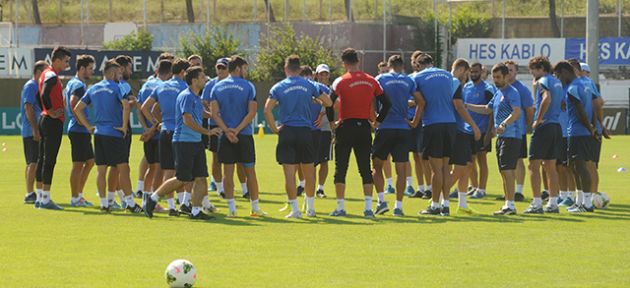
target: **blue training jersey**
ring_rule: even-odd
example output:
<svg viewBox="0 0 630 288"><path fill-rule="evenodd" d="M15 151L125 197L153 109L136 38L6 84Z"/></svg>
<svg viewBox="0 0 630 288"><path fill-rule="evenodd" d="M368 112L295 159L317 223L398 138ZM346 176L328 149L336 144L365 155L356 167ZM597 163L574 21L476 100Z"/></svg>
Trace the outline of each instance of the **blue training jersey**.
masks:
<svg viewBox="0 0 630 288"><path fill-rule="evenodd" d="M559 119L561 111L561 104L564 94L562 84L557 78L550 74L546 74L536 81L535 90L536 99L534 119L538 119L541 105L543 92L548 91L550 95L551 99L546 113L542 116L543 122L541 125L552 123L559 123Z"/></svg>
<svg viewBox="0 0 630 288"><path fill-rule="evenodd" d="M21 96L21 103L20 107L21 119L21 133L22 137L33 137L32 128L26 116L25 109L25 104L30 104L35 114L36 126L39 121L41 110L39 95L39 90L37 81L31 79L25 83L22 89Z"/></svg>
<svg viewBox="0 0 630 288"><path fill-rule="evenodd" d="M176 124L176 113L175 108L177 97L182 91L188 88L188 85L181 78L174 77L169 80L164 82L156 88L150 96L150 97L154 99L159 103L162 116L162 124L161 131L174 131Z"/></svg>
<svg viewBox="0 0 630 288"><path fill-rule="evenodd" d="M98 135L123 138L123 133L115 129L115 128L123 126L123 113L122 100L125 99L120 90L120 86L116 82L109 80L102 80L89 88L81 99L81 101L88 105L91 105L94 112L94 118L95 134Z"/></svg>
<svg viewBox="0 0 630 288"><path fill-rule="evenodd" d="M176 100L176 125L171 142L201 142L201 134L195 131L188 126L184 124L183 117L184 114L190 114L195 122L200 126L202 126L203 118L203 106L201 98L188 88L182 91L178 96Z"/></svg>
<svg viewBox="0 0 630 288"><path fill-rule="evenodd" d="M585 76L578 77L583 80L585 84L585 86L590 87L591 94L593 100L602 96L596 85L594 81L590 78L586 76ZM600 136L602 132L602 128L599 122L600 121L595 121L595 126Z"/></svg>
<svg viewBox="0 0 630 288"><path fill-rule="evenodd" d="M144 83L139 92L138 98L138 102L139 102L141 106L150 96L157 87L163 83L163 81L157 77L156 77L148 79L148 80ZM157 140L159 139L159 133L154 133L152 139ZM147 127L152 127L152 123L150 121L146 121ZM140 111L138 111L138 113L143 113Z"/></svg>
<svg viewBox="0 0 630 288"><path fill-rule="evenodd" d="M219 106L221 117L223 121L228 128L236 128L243 120L249 112L249 102L256 102L256 90L253 84L249 81L240 77L234 77L230 76L225 79L216 83L211 92L211 102L217 102ZM248 125L240 131L240 135L252 135L253 132L252 125Z"/></svg>
<svg viewBox="0 0 630 288"><path fill-rule="evenodd" d="M403 129L407 130L411 128L407 122L408 118L409 107L408 102L410 98L413 99L413 95L417 89L414 81L409 76L399 73L391 72L378 75L375 79L378 81L391 103L391 107L387 115L381 124L380 124L378 129ZM414 115L415 113L415 106L414 108Z"/></svg>
<svg viewBox="0 0 630 288"><path fill-rule="evenodd" d="M85 83L78 78L79 77L74 76L69 81L63 91L64 96L66 103L66 117L69 121L67 132L84 133L89 133L89 131L82 125L77 120L73 115L72 110L74 108L71 104L71 96L74 95L80 99L83 97L87 89ZM84 114L88 118L89 109L86 107L84 110Z"/></svg>
<svg viewBox="0 0 630 288"><path fill-rule="evenodd" d="M285 79L277 83L271 88L269 97L278 102L280 123L287 126L294 127L304 127L313 128L313 115L315 110L318 112L321 110L321 106L313 103L314 99L320 95L319 86L307 79L297 76L293 76ZM312 108L312 106L318 106L317 110Z"/></svg>
<svg viewBox="0 0 630 288"><path fill-rule="evenodd" d="M452 101L453 97L452 84L454 79L450 73L442 69L431 67L416 73L414 78L417 88L424 97L426 104L423 115L423 126L442 123L456 123Z"/></svg>
<svg viewBox="0 0 630 288"><path fill-rule="evenodd" d="M465 103L479 105L487 105L492 99L494 95L495 91L494 87L490 85L485 81L481 81L477 84L469 80L462 88L462 98ZM476 113L472 111L469 111L470 116L479 128L482 133L488 130L489 120L489 116L487 115Z"/></svg>
<svg viewBox="0 0 630 288"><path fill-rule="evenodd" d="M568 119L568 125L567 132L569 137L580 136L590 136L591 134L588 128L582 124L578 117L578 111L575 105L582 105L589 123L591 123L593 115L592 104L592 94L591 87L586 85L583 80L576 78L569 85L567 89Z"/></svg>
<svg viewBox="0 0 630 288"><path fill-rule="evenodd" d="M498 128L500 124L508 118L513 111L513 107L521 107L520 101L521 97L516 89L510 85L508 85L503 88L497 89L492 100L488 103L488 107L493 110L494 124L495 128ZM514 138L521 139L523 133L521 130L517 120L504 127L504 133L496 135L500 138Z"/></svg>
<svg viewBox="0 0 630 288"><path fill-rule="evenodd" d="M530 90L529 90L521 81L517 80L511 84L518 92L520 97L521 105L521 115L517 123L522 134L525 135L527 131L526 118L526 108L534 107L534 100Z"/></svg>
<svg viewBox="0 0 630 288"><path fill-rule="evenodd" d="M211 102L211 92L214 85L220 81L217 76L214 78L210 79L206 84L202 92L201 99L206 102L209 103ZM216 126L216 124L212 118L208 118L208 125L211 126Z"/></svg>

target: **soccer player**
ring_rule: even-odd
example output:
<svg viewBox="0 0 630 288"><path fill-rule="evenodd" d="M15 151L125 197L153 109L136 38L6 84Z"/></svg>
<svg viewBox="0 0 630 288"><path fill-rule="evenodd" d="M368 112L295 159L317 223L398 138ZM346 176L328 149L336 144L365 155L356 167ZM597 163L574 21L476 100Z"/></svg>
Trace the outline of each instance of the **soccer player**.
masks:
<svg viewBox="0 0 630 288"><path fill-rule="evenodd" d="M418 187L416 191L409 197L413 198L419 198L430 199L432 194L431 179L431 172L428 160L424 160L422 155L423 141L423 132L422 121L420 124L410 130L411 135L409 152L412 153L414 160L414 166ZM411 65L414 72L408 76L413 79L420 70L415 60L419 56L425 53L419 50L415 50L411 56ZM416 103L412 96L408 102L409 107L407 116L410 121L414 118L416 110ZM412 175L411 165L408 165L407 172L408 178ZM406 180L409 182L409 178ZM425 181L427 185L425 186Z"/></svg>
<svg viewBox="0 0 630 288"><path fill-rule="evenodd" d="M191 67L203 67L203 61L201 56L193 54L188 57L187 60L190 64Z"/></svg>
<svg viewBox="0 0 630 288"><path fill-rule="evenodd" d="M143 143L144 156L149 167L143 176L144 181L142 187L142 206L144 206L147 198L163 183L163 177L159 162L160 125L153 125L151 121L146 120L144 113L138 113L138 118L144 130L141 140ZM163 60L158 63L157 76L150 80L144 83L139 92L138 102L141 106L148 100L153 91L163 83L172 77L172 62L169 60ZM172 206L169 210L169 216L178 216L179 212ZM150 110L156 109L156 104L154 103Z"/></svg>
<svg viewBox="0 0 630 288"><path fill-rule="evenodd" d="M492 75L494 83L498 89L495 93L491 101L486 105L466 104L467 108L472 111L481 114L493 114L494 125L498 138L496 144L496 150L498 166L503 180L503 187L505 195L505 205L499 210L493 213L495 215L515 215L517 212L514 203L515 187L515 171L521 148L522 134L518 123L521 112L521 98L517 90L509 84L509 69L506 64L498 63L492 69Z"/></svg>
<svg viewBox="0 0 630 288"><path fill-rule="evenodd" d="M255 149L252 135L253 131L251 123L255 116L257 107L255 86L246 79L248 64L246 60L239 56L232 56L228 64L229 77L217 83L211 91L211 116L215 122L221 129L223 133L219 140L219 147L218 151L219 161L224 167L223 183L229 210L228 217L236 217L233 176L236 163L241 163L245 170L248 190L250 194L251 210L250 216L262 216L266 215L259 206L259 195L257 178L255 168Z"/></svg>
<svg viewBox="0 0 630 288"><path fill-rule="evenodd" d="M209 136L219 134L221 129L208 130L202 127L204 115L209 113L204 108L200 94L207 80L202 67L197 66L188 68L185 72L185 77L188 87L177 96L175 109L176 125L172 138L176 172L175 177L165 181L146 201L145 215L151 217L160 197L164 196L187 185L191 185L193 189L192 194L192 208L189 215L190 219L207 220L215 218L202 211L203 206L211 206L207 196L207 179L208 175L205 151L201 137L202 133Z"/></svg>
<svg viewBox="0 0 630 288"><path fill-rule="evenodd" d="M424 134L423 157L428 158L432 172L432 182L433 186L432 201L428 208L419 214L434 215L450 215L449 201L450 173L449 161L452 156L456 132L456 121L454 112L453 91L453 76L445 70L433 67L433 58L428 54L421 54L416 59L416 64L420 71L414 77L418 89L426 103L422 119ZM442 194L443 200L442 204L438 203Z"/></svg>
<svg viewBox="0 0 630 288"><path fill-rule="evenodd" d="M174 151L172 140L173 135L176 125L176 101L179 94L188 88L188 86L184 79L186 74L186 71L190 66L187 60L179 58L174 61L172 67L172 78L160 84L143 104L141 109L145 117L151 122L153 126L161 124L159 147L159 154L160 166L163 172L163 181L165 182L175 176L175 162L173 153ZM177 196L180 204L180 212L186 214L190 214L192 208L189 204L190 200L190 195L187 191L183 191L183 186L178 186ZM175 203L170 193L167 202L170 210L175 209Z"/></svg>
<svg viewBox="0 0 630 288"><path fill-rule="evenodd" d="M63 132L63 127L65 118L64 111L63 88L58 73L65 70L68 66L71 53L66 47L56 47L52 52L51 65L42 72L38 80L38 87L42 108L41 116L39 124L39 129L41 137L38 165L38 171L41 171L41 176L43 184L43 190L41 200L35 206L42 209L63 210L63 208L55 204L51 199L50 191L51 187L55 164L61 143Z"/></svg>
<svg viewBox="0 0 630 288"><path fill-rule="evenodd" d="M382 74L387 73L390 71L390 68L386 62L382 61L378 63L377 67L378 71L378 74Z"/></svg>
<svg viewBox="0 0 630 288"><path fill-rule="evenodd" d="M563 91L561 105L561 109L559 117L559 121L562 131L562 141L559 156L556 162L559 182L559 206L570 207L575 204L576 194L575 180L572 172L568 166L568 157L567 153L568 149L568 128L567 93L568 85L563 85ZM582 200L583 194L579 196Z"/></svg>
<svg viewBox="0 0 630 288"><path fill-rule="evenodd" d="M408 76L404 74L404 61L400 55L393 55L388 60L388 66L391 72L378 75L376 79L391 102L391 108L386 117L376 130L372 152L372 156L374 168L373 177L378 199L376 214L385 214L389 208L384 196L383 165L390 155L394 162L397 176L396 183L396 200L393 215L400 217L404 216L402 204L409 161L409 154L410 128L418 125L420 121L422 108L424 105L423 100L416 88L415 82ZM407 119L409 97L413 97L416 108L415 116L411 121Z"/></svg>
<svg viewBox="0 0 630 288"><path fill-rule="evenodd" d="M494 128L493 119L492 115L486 115L480 114L470 111L470 115L482 133L480 140L475 142L473 149L471 176L471 181L473 188L468 191L468 195L475 199L483 198L486 194L486 190L489 172L488 173L487 153L491 152L493 132ZM470 81L463 86L462 92L462 96L465 103L480 105L486 105L492 100L495 90L493 86L489 84L481 78L482 70L484 66L480 63L476 62L471 65L470 72ZM478 174L476 173L477 169L476 165L478 165Z"/></svg>
<svg viewBox="0 0 630 288"><path fill-rule="evenodd" d="M71 153L73 162L70 176L71 202L71 207L91 207L94 205L83 197L83 190L87 181L90 172L94 165L94 154L91 141L91 135L87 128L80 124L74 116L73 109L84 95L87 88L85 82L91 78L94 72L95 60L92 55L78 55L76 62L76 74L66 85L64 92L64 97L67 116L69 120L68 129L67 133L70 140L72 149ZM84 114L88 115L87 106L84 110Z"/></svg>
<svg viewBox="0 0 630 288"><path fill-rule="evenodd" d="M97 167L97 187L100 198L100 207L102 212L110 213L112 208L110 204L114 202L115 192L106 192L106 183L118 182L123 191L127 210L133 213L142 213L142 208L134 202L128 161L129 155L125 136L129 128L130 105L128 100L124 98L119 85L116 81L121 73L120 65L113 60L105 62L104 72L104 79L88 89L84 95L74 108L74 112L79 122L94 134L95 152L95 160ZM94 127L88 120L84 109L91 105L94 112ZM106 180L107 171L108 167L117 167L118 173L109 173L109 179Z"/></svg>
<svg viewBox="0 0 630 288"><path fill-rule="evenodd" d="M528 64L529 70L535 80L534 85L535 89L536 103L529 154L529 166L533 196L533 200L529 208L523 212L527 214L559 213L558 204L559 181L556 166L556 160L559 156L562 145L562 132L559 120L563 95L562 83L551 74L551 64L546 56L537 56L530 59ZM543 209L540 187L541 181L541 164L546 175L550 196L548 205Z"/></svg>
<svg viewBox="0 0 630 288"><path fill-rule="evenodd" d="M387 183L387 186L384 192L390 194L395 194L395 190L392 176L391 162L391 156L388 156L382 163L382 169L385 176L385 179ZM390 68L386 62L382 61L377 65L378 75L384 74L390 72ZM408 185L407 189L405 191L405 195L411 195L414 193L412 185L412 180ZM377 111L381 107L376 107L375 107ZM410 177L407 177L408 181Z"/></svg>
<svg viewBox="0 0 630 288"><path fill-rule="evenodd" d="M273 86L270 91L270 96L266 102L264 112L265 118L272 132L279 135L276 153L276 161L283 166L285 181L285 186L291 211L285 218L301 218L302 214L299 209L295 184L295 176L298 169L302 170L305 181L306 205L306 212L308 217L316 217L314 204L315 188L315 168L314 164L316 152L313 136L313 113L319 114L322 105L326 107L332 106L332 102L327 94L320 91L319 87L316 83L305 78L300 75L302 69L299 56L293 55L286 58L284 69L287 77ZM278 105L281 126L277 127L272 111ZM312 110L313 101L320 101L321 105Z"/></svg>
<svg viewBox="0 0 630 288"><path fill-rule="evenodd" d="M208 148L212 153L212 168L211 173L212 175L211 190L216 191L219 196L224 197L224 188L223 186L221 166L218 157L218 136L211 136L209 139ZM213 87L220 81L228 77L229 75L228 68L229 58L220 58L216 61L215 70L217 76L206 83L202 95L202 100L206 108L206 110L211 111L210 103L211 101L211 92ZM208 117L207 124L209 129L213 129L218 127L212 118L213 117Z"/></svg>
<svg viewBox="0 0 630 288"><path fill-rule="evenodd" d="M453 82L453 92L454 90L453 102L456 112L455 116L456 120L457 130L452 155L449 164L454 165L453 169L450 173L450 177L451 183L448 184L448 190L452 186L457 183L458 213L472 213L472 210L468 208L467 201L467 193L466 191L470 172L472 168L472 157L475 147L475 143L481 139L481 132L464 105L465 101L462 94L463 85L468 81L468 75L470 70L470 66L467 60L460 58L455 60L452 66L451 73L454 77ZM445 206L441 214L448 215L448 211Z"/></svg>
<svg viewBox="0 0 630 288"><path fill-rule="evenodd" d="M38 125L41 111L40 99L37 82L42 72L49 67L45 61L39 61L34 64L33 71L33 78L26 82L22 89L20 111L22 116L21 131L23 142L24 153L26 162L26 168L25 173L27 194L25 195L24 204L30 204L39 203L42 192L42 184L41 173L38 173L38 160L41 137ZM33 189L35 182L37 191Z"/></svg>
<svg viewBox="0 0 630 288"><path fill-rule="evenodd" d="M587 166L593 162L595 149L593 139L599 140L597 131L593 124L592 92L590 86L577 76L575 68L568 61L561 61L556 64L553 70L555 75L563 84L568 86L567 90L568 124L568 159L569 165L574 175L578 193L576 200L576 205L566 209L570 213L593 212L592 199L592 176ZM583 197L580 196L579 190L583 191Z"/></svg>
<svg viewBox="0 0 630 288"><path fill-rule="evenodd" d="M509 70L508 83L518 91L521 98L521 109L522 113L518 122L519 130L522 134L521 148L516 170L516 180L515 201L526 201L523 193L523 189L525 178L525 171L524 159L528 157L527 148L527 139L526 134L528 125L531 125L534 113L534 106L533 108L534 100L530 90L520 81L515 78L518 73L518 64L512 61L506 61L505 63Z"/></svg>
<svg viewBox="0 0 630 288"><path fill-rule="evenodd" d="M327 109L323 107L319 114L321 134L317 161L319 163L318 180L318 184L316 194L317 197L322 198L327 198L324 190L324 186L328 176L329 168L328 162L332 159L332 151L333 127L334 121L329 121L326 113ZM316 69L315 74L316 80L320 85L320 89L326 91L330 91L329 96L332 92L329 87L330 75L330 67L326 64L319 64ZM334 120L334 110L331 109L332 114Z"/></svg>

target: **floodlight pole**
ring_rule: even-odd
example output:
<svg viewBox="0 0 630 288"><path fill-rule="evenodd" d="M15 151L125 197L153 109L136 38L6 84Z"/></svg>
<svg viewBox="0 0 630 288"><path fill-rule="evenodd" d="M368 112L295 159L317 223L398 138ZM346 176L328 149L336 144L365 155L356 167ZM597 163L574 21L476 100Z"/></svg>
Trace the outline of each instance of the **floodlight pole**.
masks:
<svg viewBox="0 0 630 288"><path fill-rule="evenodd" d="M505 33L506 29L505 25L506 11L506 0L503 0L502 5L502 25L501 38L504 39L505 37Z"/></svg>
<svg viewBox="0 0 630 288"><path fill-rule="evenodd" d="M587 54L586 55L586 61L589 66L591 71L590 76L597 85L599 82L599 23L599 0L587 0L586 39Z"/></svg>
<svg viewBox="0 0 630 288"><path fill-rule="evenodd" d="M383 61L386 61L386 57L387 43L386 44L387 36L387 19L386 21L387 15L386 16L387 10L387 0L383 0Z"/></svg>

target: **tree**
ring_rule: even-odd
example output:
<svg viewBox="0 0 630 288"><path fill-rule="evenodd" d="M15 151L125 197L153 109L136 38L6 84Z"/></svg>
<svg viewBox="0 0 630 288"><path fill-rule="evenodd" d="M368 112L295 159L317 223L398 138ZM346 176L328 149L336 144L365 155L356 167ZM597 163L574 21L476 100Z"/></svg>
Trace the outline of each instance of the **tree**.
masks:
<svg viewBox="0 0 630 288"><path fill-rule="evenodd" d="M194 54L201 56L203 60L204 68L206 74L213 77L216 76L214 65L219 58L235 55L245 56L246 53L240 49L240 40L222 28L215 28L210 31L205 33L205 35L201 35L191 32L180 37L180 44L182 48L180 55L182 57L187 57Z"/></svg>
<svg viewBox="0 0 630 288"><path fill-rule="evenodd" d="M186 0L186 4L187 18L189 23L194 23L195 21L194 17L193 1L191 0Z"/></svg>
<svg viewBox="0 0 630 288"><path fill-rule="evenodd" d="M552 31L554 35L554 37L560 37L561 33L558 24L556 13L556 0L549 0L549 16L551 24Z"/></svg>
<svg viewBox="0 0 630 288"><path fill-rule="evenodd" d="M268 15L269 15L269 22L276 22L272 6L271 5L269 2L269 0L264 0L265 6L265 10Z"/></svg>
<svg viewBox="0 0 630 288"><path fill-rule="evenodd" d="M141 51L151 51L153 39L153 35L147 31L143 28L137 31L127 35L119 39L103 43L104 49L109 50Z"/></svg>
<svg viewBox="0 0 630 288"><path fill-rule="evenodd" d="M36 0L31 0L32 7L33 13L33 18L36 25L41 25L41 17L40 17L38 1Z"/></svg>

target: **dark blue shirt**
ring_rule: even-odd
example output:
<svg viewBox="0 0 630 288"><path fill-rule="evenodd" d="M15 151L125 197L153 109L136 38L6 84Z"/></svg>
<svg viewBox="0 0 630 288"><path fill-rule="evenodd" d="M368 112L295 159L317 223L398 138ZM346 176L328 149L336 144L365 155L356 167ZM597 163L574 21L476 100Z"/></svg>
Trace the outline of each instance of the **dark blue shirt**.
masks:
<svg viewBox="0 0 630 288"><path fill-rule="evenodd" d="M279 112L279 122L286 126L295 127L313 127L314 110L320 111L322 106L316 109L312 109L314 98L319 97L320 93L318 85L302 77L296 76L289 77L275 84L270 91L270 98L278 102Z"/></svg>
<svg viewBox="0 0 630 288"><path fill-rule="evenodd" d="M494 87L490 85L484 81L479 81L479 83L475 85L473 81L469 81L463 86L462 91L462 98L465 103L479 105L487 105L492 99L494 95L495 91ZM488 130L489 120L488 115L481 114L469 111L470 116L479 128L482 133Z"/></svg>
<svg viewBox="0 0 630 288"><path fill-rule="evenodd" d="M220 108L221 117L225 124L229 128L236 128L243 120L249 112L249 103L256 100L256 90L254 86L251 82L240 77L234 77L230 76L225 79L216 83L211 92L211 102L217 102ZM251 125L247 125L244 129L240 131L240 135L251 135L253 130Z"/></svg>
<svg viewBox="0 0 630 288"><path fill-rule="evenodd" d="M518 92L520 97L521 107L521 115L517 122L519 127L519 131L525 136L527 130L526 127L526 108L533 107L534 105L534 100L532 96L531 92L521 81L517 80L511 84Z"/></svg>
<svg viewBox="0 0 630 288"><path fill-rule="evenodd" d="M24 108L27 103L31 105L35 115L36 123L38 123L40 117L41 111L41 107L39 103L39 90L37 81L32 79L27 81L23 87L21 95L21 103L20 107L21 119L21 131L22 137L33 137L32 128L26 116L25 110Z"/></svg>
<svg viewBox="0 0 630 288"><path fill-rule="evenodd" d="M66 87L63 92L66 102L66 117L69 121L67 132L84 133L89 133L89 131L74 118L72 111L73 108L71 104L71 96L74 95L80 99L83 97L86 91L86 85L78 77L74 76L66 85ZM89 111L87 107L83 111L87 118Z"/></svg>
<svg viewBox="0 0 630 288"><path fill-rule="evenodd" d="M376 79L391 102L391 107L383 122L380 124L378 129L411 129L407 121L409 109L408 100L412 98L417 88L415 83L411 78L406 75L392 72L378 75Z"/></svg>
<svg viewBox="0 0 630 288"><path fill-rule="evenodd" d="M497 128L510 116L513 111L513 107L521 107L520 101L521 97L516 89L510 85L508 85L501 89L497 89L492 100L486 105L493 110L494 124L495 128ZM514 138L521 139L523 133L521 130L517 120L504 127L504 133L498 135L499 138Z"/></svg>
<svg viewBox="0 0 630 288"><path fill-rule="evenodd" d="M148 79L148 81L144 83L139 92L138 98L138 102L142 105L150 96L156 88L160 86L163 82L162 80L157 77L156 77ZM154 133L152 139L157 140L159 139L159 133ZM150 121L146 121L146 124L148 128L152 128L152 122ZM143 112L138 112L141 113Z"/></svg>
<svg viewBox="0 0 630 288"><path fill-rule="evenodd" d="M561 104L564 94L562 84L557 78L550 74L546 74L537 81L535 86L536 90L536 109L534 119L538 119L540 111L540 107L542 100L542 95L545 90L549 92L551 99L547 110L542 119L544 120L542 124L543 125L550 123L559 123L559 119L561 111Z"/></svg>
<svg viewBox="0 0 630 288"><path fill-rule="evenodd" d="M562 133L564 138L568 137L568 105L567 92L568 86L563 85L563 95L561 104L561 106L563 102L564 104L565 109L563 111L562 108L559 117L559 122L561 127Z"/></svg>
<svg viewBox="0 0 630 288"><path fill-rule="evenodd" d="M418 89L424 97L426 104L422 120L424 126L441 123L455 123L454 107L452 102L453 98L453 93L452 88L453 78L450 73L442 69L431 67L416 73L414 80Z"/></svg>
<svg viewBox="0 0 630 288"><path fill-rule="evenodd" d="M593 100L602 96L598 89L594 81L590 78L586 76L584 76L578 77L583 80L585 84L584 85L588 87L590 87L591 95L592 93L592 98ZM599 122L600 121L595 121L595 126L600 136L602 132L602 128Z"/></svg>
<svg viewBox="0 0 630 288"><path fill-rule="evenodd" d="M196 95L188 88L179 94L176 101L176 128L175 128L172 140L174 142L201 142L201 134L195 131L188 126L184 124L183 115L186 114L190 114L195 122L200 126L202 126L203 118L203 105L200 96Z"/></svg>
<svg viewBox="0 0 630 288"><path fill-rule="evenodd" d="M207 102L210 103L211 101L211 93L212 89L217 82L221 81L216 77L211 79L211 80L207 82L203 90L201 97L202 100ZM216 124L212 118L208 118L208 125L211 126L215 126Z"/></svg>
<svg viewBox="0 0 630 288"><path fill-rule="evenodd" d="M174 77L169 80L164 82L154 90L150 97L154 99L159 103L162 114L162 124L161 131L174 131L176 124L176 114L175 107L177 96L184 90L188 88L186 82L178 78Z"/></svg>
<svg viewBox="0 0 630 288"><path fill-rule="evenodd" d="M103 80L90 87L81 99L81 101L88 105L91 105L94 112L94 118L95 134L98 135L109 136L123 138L123 133L113 128L124 126L122 125L123 113L122 100L125 99L122 94L118 83L110 80Z"/></svg>
<svg viewBox="0 0 630 288"><path fill-rule="evenodd" d="M567 90L568 118L568 125L567 132L569 137L580 136L591 136L589 129L579 120L576 105L582 105L589 123L591 123L593 114L592 105L592 93L590 85L587 86L583 80L577 77L569 86ZM577 100L577 104L572 100Z"/></svg>

